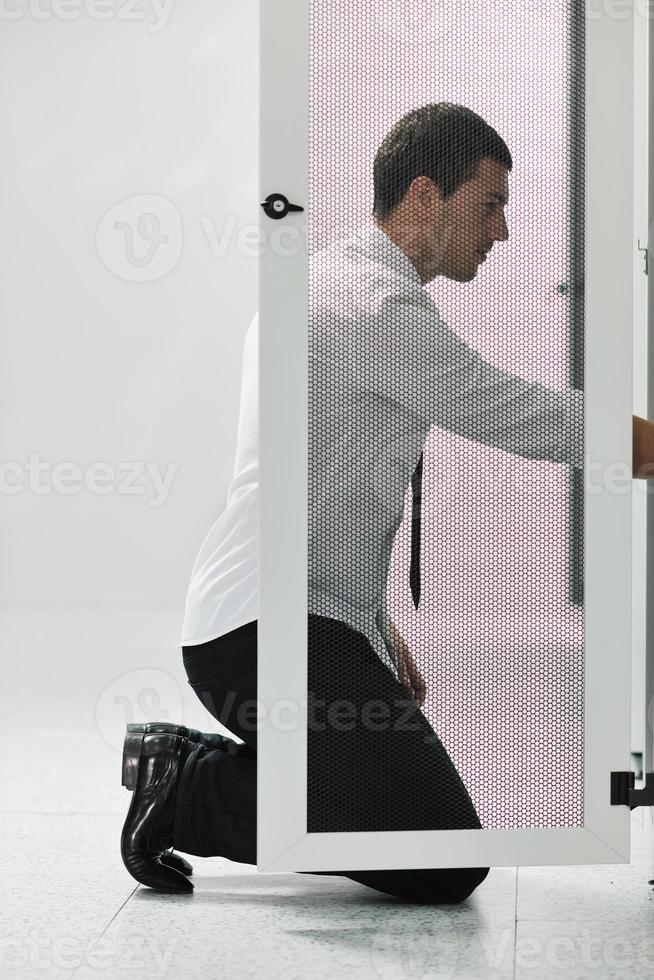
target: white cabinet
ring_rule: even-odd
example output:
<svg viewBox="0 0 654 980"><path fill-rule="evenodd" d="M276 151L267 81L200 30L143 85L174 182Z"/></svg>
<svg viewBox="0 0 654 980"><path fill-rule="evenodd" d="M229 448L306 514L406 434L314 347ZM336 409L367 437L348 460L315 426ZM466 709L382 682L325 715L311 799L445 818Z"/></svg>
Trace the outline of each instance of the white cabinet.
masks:
<svg viewBox="0 0 654 980"><path fill-rule="evenodd" d="M633 288L633 7L548 3L474 5L350 0L261 0L261 186L263 251L260 262L260 396L261 480L260 530L258 858L260 870L327 870L621 862L629 860L629 808L610 804L610 773L630 769L632 330ZM363 368L347 344L384 321L388 266L371 275L370 254L363 254L360 278L348 264L348 289L333 288L345 266L321 262L324 252L372 223L374 156L394 125L412 111L439 102L471 108L501 135L512 155L504 240L488 203L471 195L463 208L415 211L416 237L390 234L390 256L398 248L421 277L430 242L438 251L438 274L422 286L437 322L486 362L551 391L583 390L584 469L537 453L506 451L507 433L483 441L469 438L479 401L453 432L441 406L424 430L420 605L415 610L409 585L415 414L400 393L442 368L439 358L411 362L408 338L417 331L414 299L377 337ZM380 647L387 650L389 621L396 623L427 684L422 715L452 760L481 820L480 828L346 830L347 805L331 772L333 827L307 833L308 794L318 791L309 748L311 656L307 624L320 592L363 624L379 619ZM389 473L406 488L390 547L385 594L368 604L361 583L371 572L374 535L394 518ZM436 791L431 772L404 783L405 813ZM468 275L470 255L488 237L495 239L488 260ZM440 147L448 161L471 150L454 137ZM309 354L331 364L310 381ZM562 426L547 415L542 424L556 445ZM363 446L360 435L373 418L380 427ZM358 798L357 810L380 795L371 787ZM506 426L515 425L519 408L506 402ZM397 791L389 757L388 800ZM369 823L384 827L378 801ZM376 790L385 772L382 758L374 777ZM380 378L394 380L385 397ZM314 346L319 331L331 341Z"/></svg>

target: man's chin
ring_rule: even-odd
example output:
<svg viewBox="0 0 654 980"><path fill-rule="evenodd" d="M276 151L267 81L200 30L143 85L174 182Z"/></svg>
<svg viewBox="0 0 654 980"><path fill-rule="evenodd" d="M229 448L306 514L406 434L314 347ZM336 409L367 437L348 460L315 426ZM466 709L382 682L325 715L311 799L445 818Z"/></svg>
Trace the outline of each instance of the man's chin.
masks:
<svg viewBox="0 0 654 980"><path fill-rule="evenodd" d="M477 276L478 269L464 271L460 270L447 276L454 281L461 282L468 282L473 280Z"/></svg>

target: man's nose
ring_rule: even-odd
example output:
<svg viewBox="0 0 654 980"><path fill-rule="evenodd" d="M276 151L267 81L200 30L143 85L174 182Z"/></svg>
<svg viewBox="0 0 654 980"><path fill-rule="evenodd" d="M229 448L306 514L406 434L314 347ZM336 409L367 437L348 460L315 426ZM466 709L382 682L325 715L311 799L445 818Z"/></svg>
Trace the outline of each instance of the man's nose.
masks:
<svg viewBox="0 0 654 980"><path fill-rule="evenodd" d="M506 241L509 237L509 230L504 215L502 214L494 229L494 234L493 236L496 241Z"/></svg>

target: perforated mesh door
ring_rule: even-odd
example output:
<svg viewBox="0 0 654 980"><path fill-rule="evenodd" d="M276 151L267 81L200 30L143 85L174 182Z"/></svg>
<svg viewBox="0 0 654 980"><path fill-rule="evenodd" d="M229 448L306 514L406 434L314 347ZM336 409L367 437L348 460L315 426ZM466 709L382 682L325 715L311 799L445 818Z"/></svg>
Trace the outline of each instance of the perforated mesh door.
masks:
<svg viewBox="0 0 654 980"><path fill-rule="evenodd" d="M583 362L584 38L583 5L559 2L477 4L315 0L311 14L309 280L309 735L307 828L310 832L456 828L570 827L583 825L584 632L583 627ZM420 600L416 611L410 585L413 475L422 456ZM425 692L398 647L393 621L424 681ZM457 186L463 164L481 152L481 163ZM490 192L508 188L510 204L491 206ZM471 110L493 129L496 137L456 108ZM377 195L372 176L379 150ZM430 176L408 190L416 174Z"/></svg>

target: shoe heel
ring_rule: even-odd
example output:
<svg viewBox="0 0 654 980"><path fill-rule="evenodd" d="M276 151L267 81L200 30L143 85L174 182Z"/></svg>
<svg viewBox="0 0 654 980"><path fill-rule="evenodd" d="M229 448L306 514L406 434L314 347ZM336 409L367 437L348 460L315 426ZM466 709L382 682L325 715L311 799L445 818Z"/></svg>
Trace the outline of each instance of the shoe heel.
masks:
<svg viewBox="0 0 654 980"><path fill-rule="evenodd" d="M124 741L122 765L122 785L132 792L136 787L144 734L138 731L130 731L130 729L138 729L142 726L134 725L127 725L128 731L125 737Z"/></svg>
<svg viewBox="0 0 654 980"><path fill-rule="evenodd" d="M165 722L152 722L150 723L131 723L127 724L126 729L128 734L146 734L148 731L152 733L164 733L180 735L186 738L189 731L187 727L181 725Z"/></svg>

